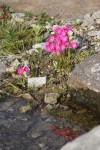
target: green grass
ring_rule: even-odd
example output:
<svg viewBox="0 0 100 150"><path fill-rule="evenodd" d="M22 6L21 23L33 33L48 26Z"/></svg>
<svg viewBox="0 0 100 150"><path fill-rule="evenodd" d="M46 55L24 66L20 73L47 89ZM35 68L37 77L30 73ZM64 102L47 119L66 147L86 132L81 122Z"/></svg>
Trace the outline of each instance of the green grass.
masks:
<svg viewBox="0 0 100 150"><path fill-rule="evenodd" d="M5 91L11 94L14 94L14 89L11 85L7 85L5 88Z"/></svg>
<svg viewBox="0 0 100 150"><path fill-rule="evenodd" d="M20 53L31 48L33 44L38 43L43 41L43 34L45 30L45 28L41 27L38 29L30 27L29 25L24 22L25 23L14 22L16 23L9 23L3 22L1 23L0 24L0 45L2 48L4 52L11 53Z"/></svg>

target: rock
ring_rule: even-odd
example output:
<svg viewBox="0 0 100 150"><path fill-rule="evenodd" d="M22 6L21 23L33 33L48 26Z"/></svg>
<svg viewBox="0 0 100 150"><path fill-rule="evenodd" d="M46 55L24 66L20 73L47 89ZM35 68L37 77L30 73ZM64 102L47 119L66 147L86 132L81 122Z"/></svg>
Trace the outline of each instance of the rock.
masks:
<svg viewBox="0 0 100 150"><path fill-rule="evenodd" d="M10 62L14 60L15 59L19 59L20 58L21 60L22 56L10 55L6 58L7 62Z"/></svg>
<svg viewBox="0 0 100 150"><path fill-rule="evenodd" d="M95 12L92 16L92 18L96 20L96 19L100 19L100 11Z"/></svg>
<svg viewBox="0 0 100 150"><path fill-rule="evenodd" d="M34 139L39 137L42 136L43 133L41 132L38 133L34 131L34 132L31 133L31 137Z"/></svg>
<svg viewBox="0 0 100 150"><path fill-rule="evenodd" d="M88 36L100 36L100 31L90 31L86 34L88 34Z"/></svg>
<svg viewBox="0 0 100 150"><path fill-rule="evenodd" d="M57 23L56 25L53 25L52 30L54 31L56 27L58 27Z"/></svg>
<svg viewBox="0 0 100 150"><path fill-rule="evenodd" d="M97 43L95 46L95 52L100 52L100 43Z"/></svg>
<svg viewBox="0 0 100 150"><path fill-rule="evenodd" d="M25 20L22 18L26 15L23 13L13 13L11 14L12 18L13 21L22 22Z"/></svg>
<svg viewBox="0 0 100 150"><path fill-rule="evenodd" d="M80 27L79 34L82 38L84 35L84 33L82 29Z"/></svg>
<svg viewBox="0 0 100 150"><path fill-rule="evenodd" d="M68 80L68 85L75 88L79 88L83 87L88 88L96 92L100 92L100 53L96 54L95 54L87 58L78 65L71 73Z"/></svg>
<svg viewBox="0 0 100 150"><path fill-rule="evenodd" d="M92 26L88 29L91 30L95 30L95 28L96 27Z"/></svg>
<svg viewBox="0 0 100 150"><path fill-rule="evenodd" d="M43 36L44 41L48 40L46 39L49 38L50 32L48 31L44 33L44 38Z"/></svg>
<svg viewBox="0 0 100 150"><path fill-rule="evenodd" d="M88 48L88 46L82 46L80 49L80 51L87 50Z"/></svg>
<svg viewBox="0 0 100 150"><path fill-rule="evenodd" d="M76 22L77 24L81 25L83 22L83 20L81 19L77 19Z"/></svg>
<svg viewBox="0 0 100 150"><path fill-rule="evenodd" d="M33 100L33 97L28 93L23 94L19 95L23 98L28 101Z"/></svg>
<svg viewBox="0 0 100 150"><path fill-rule="evenodd" d="M35 24L34 24L29 25L33 28L38 28L39 30L40 26Z"/></svg>
<svg viewBox="0 0 100 150"><path fill-rule="evenodd" d="M47 111L54 109L53 108L53 106L49 104L47 104L45 108Z"/></svg>
<svg viewBox="0 0 100 150"><path fill-rule="evenodd" d="M100 126L99 126L97 127L96 127L86 134L82 135L81 137L77 138L72 142L70 142L61 148L61 150L99 150L100 148Z"/></svg>
<svg viewBox="0 0 100 150"><path fill-rule="evenodd" d="M40 43L33 45L32 48L36 49L41 48L43 51L45 48L45 43Z"/></svg>
<svg viewBox="0 0 100 150"><path fill-rule="evenodd" d="M57 98L58 100L59 94L57 93L48 93L50 94L46 94L44 100L45 103L49 104L53 104L53 105L57 103Z"/></svg>
<svg viewBox="0 0 100 150"><path fill-rule="evenodd" d="M5 71L10 74L11 74L16 71L16 67L9 67L8 69L7 67Z"/></svg>
<svg viewBox="0 0 100 150"><path fill-rule="evenodd" d="M98 19L94 22L96 22L96 24L100 25L100 19Z"/></svg>
<svg viewBox="0 0 100 150"><path fill-rule="evenodd" d="M6 71L6 62L1 60L0 61L0 74L1 74Z"/></svg>
<svg viewBox="0 0 100 150"><path fill-rule="evenodd" d="M89 27L93 25L95 23L93 18L92 18L90 14L88 14L84 16L84 21L83 19L82 27L87 27L85 26Z"/></svg>
<svg viewBox="0 0 100 150"><path fill-rule="evenodd" d="M70 30L68 33L69 36L72 36L73 35L73 31Z"/></svg>
<svg viewBox="0 0 100 150"><path fill-rule="evenodd" d="M89 20L87 19L91 17L91 15L89 14L87 14L84 16L84 20Z"/></svg>
<svg viewBox="0 0 100 150"><path fill-rule="evenodd" d="M100 53L96 54L94 54L91 56L87 58L83 61L73 70L69 76L68 81L69 82L67 82L69 86L75 89L79 89L77 90L81 92L80 93L81 97L85 97L87 92L87 99L85 98L83 99L89 102L91 106L91 104L93 104L97 105L99 110L100 110L100 96L99 98L100 94Z"/></svg>
<svg viewBox="0 0 100 150"><path fill-rule="evenodd" d="M52 28L52 27L51 23L47 22L46 27L47 30L51 30Z"/></svg>
<svg viewBox="0 0 100 150"><path fill-rule="evenodd" d="M20 61L19 63L18 59L14 59L16 60L12 61L10 66L12 67L16 67L15 68L19 66L20 65Z"/></svg>
<svg viewBox="0 0 100 150"><path fill-rule="evenodd" d="M100 47L95 46L97 47L95 47L95 52L100 52Z"/></svg>
<svg viewBox="0 0 100 150"><path fill-rule="evenodd" d="M33 48L34 49L31 49L27 51L25 52L30 55L38 53L38 50Z"/></svg>
<svg viewBox="0 0 100 150"><path fill-rule="evenodd" d="M20 63L17 58L16 60L15 58L15 60L11 62L10 67L6 68L6 72L8 73L12 73L16 71L17 67L21 64Z"/></svg>
<svg viewBox="0 0 100 150"><path fill-rule="evenodd" d="M96 37L98 39L96 40L100 40L100 35L99 35ZM100 41L98 44L100 45Z"/></svg>
<svg viewBox="0 0 100 150"><path fill-rule="evenodd" d="M31 109L30 105L28 105L20 107L19 111L21 112L19 113L25 113L30 110L31 110Z"/></svg>
<svg viewBox="0 0 100 150"><path fill-rule="evenodd" d="M29 62L30 61L27 60L23 61L24 68L26 66L29 66Z"/></svg>
<svg viewBox="0 0 100 150"><path fill-rule="evenodd" d="M28 87L33 87L34 89L34 87L38 88L44 86L42 85L46 84L46 77L34 77L36 78L32 77L34 78L28 78Z"/></svg>

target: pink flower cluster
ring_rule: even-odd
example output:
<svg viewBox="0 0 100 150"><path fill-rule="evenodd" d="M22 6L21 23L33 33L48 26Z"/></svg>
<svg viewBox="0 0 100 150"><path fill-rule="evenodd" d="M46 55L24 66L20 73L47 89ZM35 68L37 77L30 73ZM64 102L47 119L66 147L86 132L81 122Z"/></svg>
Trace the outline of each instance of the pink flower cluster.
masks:
<svg viewBox="0 0 100 150"><path fill-rule="evenodd" d="M17 70L17 73L20 75L24 74L24 72L28 73L30 70L28 66L24 66L22 69L22 67Z"/></svg>
<svg viewBox="0 0 100 150"><path fill-rule="evenodd" d="M75 42L70 43L69 41L68 32L73 29L72 28L71 26L65 26L61 27L57 26L54 31L55 33L54 35L50 36L50 38L46 41L45 46L47 52L52 53L55 55L59 55L57 56L61 55L61 51L64 51L68 48L76 49L78 46L79 45Z"/></svg>

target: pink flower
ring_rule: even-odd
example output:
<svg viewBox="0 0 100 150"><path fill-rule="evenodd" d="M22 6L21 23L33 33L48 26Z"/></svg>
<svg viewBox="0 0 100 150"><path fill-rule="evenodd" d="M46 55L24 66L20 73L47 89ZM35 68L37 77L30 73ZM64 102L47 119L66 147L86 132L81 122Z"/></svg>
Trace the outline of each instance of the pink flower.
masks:
<svg viewBox="0 0 100 150"><path fill-rule="evenodd" d="M63 52L66 48L66 45L65 44L61 44L60 47L60 48Z"/></svg>
<svg viewBox="0 0 100 150"><path fill-rule="evenodd" d="M61 43L61 39L60 36L55 36L55 41L58 45L59 44Z"/></svg>
<svg viewBox="0 0 100 150"><path fill-rule="evenodd" d="M23 67L24 71L29 72L30 70L28 66L25 66Z"/></svg>
<svg viewBox="0 0 100 150"><path fill-rule="evenodd" d="M55 36L50 36L49 40L50 42L54 42L55 38Z"/></svg>
<svg viewBox="0 0 100 150"><path fill-rule="evenodd" d="M68 36L63 36L65 37L61 37L61 39L63 43L68 42Z"/></svg>
<svg viewBox="0 0 100 150"><path fill-rule="evenodd" d="M76 49L78 47L78 43L76 42L72 42L70 45L70 46L72 49Z"/></svg>
<svg viewBox="0 0 100 150"><path fill-rule="evenodd" d="M70 43L68 42L65 43L66 47L67 48L71 48Z"/></svg>
<svg viewBox="0 0 100 150"><path fill-rule="evenodd" d="M48 46L47 44L46 49L46 51L49 53L52 51L49 44Z"/></svg>
<svg viewBox="0 0 100 150"><path fill-rule="evenodd" d="M19 68L17 71L18 74L21 75L24 73L24 69L23 68Z"/></svg>
<svg viewBox="0 0 100 150"><path fill-rule="evenodd" d="M67 31L63 30L62 29L61 36L66 36L66 32Z"/></svg>
<svg viewBox="0 0 100 150"><path fill-rule="evenodd" d="M57 51L61 50L60 45L58 44L56 44L56 47L55 47Z"/></svg>
<svg viewBox="0 0 100 150"><path fill-rule="evenodd" d="M72 30L72 26L68 25L70 26L67 26L65 27L67 32L70 32L68 31Z"/></svg>
<svg viewBox="0 0 100 150"><path fill-rule="evenodd" d="M53 51L53 54L56 55L60 56L61 55L59 51Z"/></svg>
<svg viewBox="0 0 100 150"><path fill-rule="evenodd" d="M57 26L54 30L55 33L59 35L61 32L61 27L59 27Z"/></svg>
<svg viewBox="0 0 100 150"><path fill-rule="evenodd" d="M47 41L46 40L45 46L48 46L50 43Z"/></svg>

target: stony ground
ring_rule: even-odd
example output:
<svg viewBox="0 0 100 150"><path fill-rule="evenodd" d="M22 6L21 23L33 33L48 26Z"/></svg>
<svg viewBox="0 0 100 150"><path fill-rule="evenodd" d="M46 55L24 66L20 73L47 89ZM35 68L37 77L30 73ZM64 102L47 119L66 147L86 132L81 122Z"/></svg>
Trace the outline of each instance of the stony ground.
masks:
<svg viewBox="0 0 100 150"><path fill-rule="evenodd" d="M53 117L45 114L41 113L39 109L33 112L22 114L19 112L19 108L24 105L25 105L25 101L21 99L17 99L9 97L4 100L6 101L0 102L0 150L40 150L38 149L44 150L48 150L52 149L53 150L57 150L59 149L67 142L65 138L55 135L52 131L52 130L51 126L55 124L55 125L59 125L61 127L69 127L71 126L70 122L66 121L60 121L60 122ZM19 11L30 11L36 14L39 12L44 11L51 15L57 16L56 15L60 14L60 17L69 19L69 20L77 18L81 18L84 14L88 13L96 11L94 10L99 10L100 6L99 0L88 0L90 1L82 0L84 1L78 0L70 0L70 2L66 2L65 0L61 1L62 0L53 0L49 1L45 0L41 0L37 2L36 0L29 0L28 2L25 0L19 1L21 0L0 0L1 3L9 3L14 8ZM5 69L5 65L3 64L1 65L2 60L1 59L0 66L0 73L1 73L6 70ZM87 15L87 20L89 20L88 17ZM91 25L92 27L92 22Z"/></svg>
<svg viewBox="0 0 100 150"><path fill-rule="evenodd" d="M36 14L44 11L45 12L50 15L57 16L58 14L60 18L67 19L69 20L83 17L85 14L97 11L99 11L100 7L100 1L98 0L69 0L71 1L67 0L68 1L64 0L63 1L61 0L37 0L39 1L35 0L0 0L0 3L8 4L14 8L15 10L22 11L30 11L34 14Z"/></svg>

